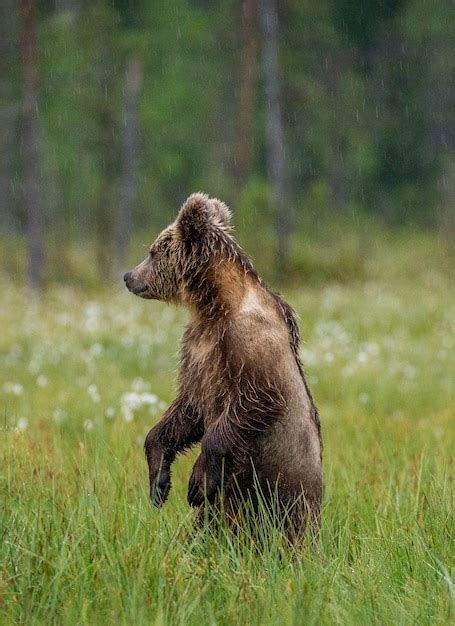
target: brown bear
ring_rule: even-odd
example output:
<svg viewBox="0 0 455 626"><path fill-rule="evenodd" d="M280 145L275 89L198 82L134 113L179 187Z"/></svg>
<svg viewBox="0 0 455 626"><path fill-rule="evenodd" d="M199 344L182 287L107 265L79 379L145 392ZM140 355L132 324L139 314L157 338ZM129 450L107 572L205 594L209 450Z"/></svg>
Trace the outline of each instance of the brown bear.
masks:
<svg viewBox="0 0 455 626"><path fill-rule="evenodd" d="M140 297L184 304L190 311L190 320L183 337L177 397L146 437L145 452L149 467L150 497L157 507L167 499L171 484L171 465L177 455L201 441L201 449L189 482L188 501L193 508L215 502L222 492L223 501L232 512L244 497L257 504L259 492L265 500L277 497L285 528L292 534L301 532L309 513L313 519L318 520L322 496L321 437L318 413L305 380L299 354L299 332L294 311L276 294L269 289L231 235L231 213L225 204L202 193L194 193L183 205L175 221L161 233L151 247L148 257L124 277L127 288Z"/></svg>

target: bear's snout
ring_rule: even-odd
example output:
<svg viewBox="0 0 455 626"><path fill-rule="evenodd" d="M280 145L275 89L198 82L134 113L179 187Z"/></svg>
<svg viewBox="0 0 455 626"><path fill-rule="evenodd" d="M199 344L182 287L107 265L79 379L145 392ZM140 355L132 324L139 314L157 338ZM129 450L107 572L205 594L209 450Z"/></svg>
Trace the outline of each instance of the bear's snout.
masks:
<svg viewBox="0 0 455 626"><path fill-rule="evenodd" d="M138 280L137 272L131 271L124 274L123 279L128 290L134 294L145 298L148 291L148 285L143 282Z"/></svg>
<svg viewBox="0 0 455 626"><path fill-rule="evenodd" d="M131 271L127 272L123 275L123 279L128 290L134 292L135 285L136 281L134 279L133 273L134 272Z"/></svg>

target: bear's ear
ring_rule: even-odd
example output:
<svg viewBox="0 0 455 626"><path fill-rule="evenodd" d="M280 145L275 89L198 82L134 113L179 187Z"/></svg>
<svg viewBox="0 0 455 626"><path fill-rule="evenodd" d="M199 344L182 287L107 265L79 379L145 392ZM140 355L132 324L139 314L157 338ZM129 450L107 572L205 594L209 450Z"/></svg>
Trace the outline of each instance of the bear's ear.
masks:
<svg viewBox="0 0 455 626"><path fill-rule="evenodd" d="M185 202L179 212L176 223L178 231L183 239L190 240L200 238L210 231L218 228L226 231L230 229L230 224L231 214L227 206L222 202L216 199L209 198L207 194L199 193L193 193Z"/></svg>
<svg viewBox="0 0 455 626"><path fill-rule="evenodd" d="M215 198L210 199L211 204L212 202L214 213L215 219L222 228L229 230L232 228L231 221L232 215L230 210L227 205L223 202Z"/></svg>

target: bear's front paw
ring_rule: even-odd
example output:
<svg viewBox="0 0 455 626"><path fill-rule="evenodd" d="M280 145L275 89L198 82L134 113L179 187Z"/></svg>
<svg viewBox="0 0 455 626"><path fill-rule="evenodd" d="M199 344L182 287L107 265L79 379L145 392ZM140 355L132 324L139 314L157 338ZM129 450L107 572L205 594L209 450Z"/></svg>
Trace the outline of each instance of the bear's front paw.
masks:
<svg viewBox="0 0 455 626"><path fill-rule="evenodd" d="M150 475L150 498L153 504L157 507L161 507L166 500L169 494L171 486L170 470L170 466L163 465L154 476Z"/></svg>
<svg viewBox="0 0 455 626"><path fill-rule="evenodd" d="M155 506L160 507L166 500L169 494L171 486L171 459L158 446L150 444L149 436L146 441L146 456L149 468L150 498L152 502Z"/></svg>
<svg viewBox="0 0 455 626"><path fill-rule="evenodd" d="M217 492L221 485L221 463L215 462L208 463L203 452L198 458L193 468L192 474L189 481L188 496L188 501L191 507L197 507L203 505L206 499L210 504L214 502Z"/></svg>

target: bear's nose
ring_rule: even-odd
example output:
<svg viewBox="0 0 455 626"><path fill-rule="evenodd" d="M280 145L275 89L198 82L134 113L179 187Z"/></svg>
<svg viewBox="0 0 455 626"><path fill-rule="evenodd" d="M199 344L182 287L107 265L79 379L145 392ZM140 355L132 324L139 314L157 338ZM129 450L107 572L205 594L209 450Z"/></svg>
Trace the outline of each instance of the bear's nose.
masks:
<svg viewBox="0 0 455 626"><path fill-rule="evenodd" d="M124 274L123 279L126 283L127 282L131 274L131 272L128 272Z"/></svg>

